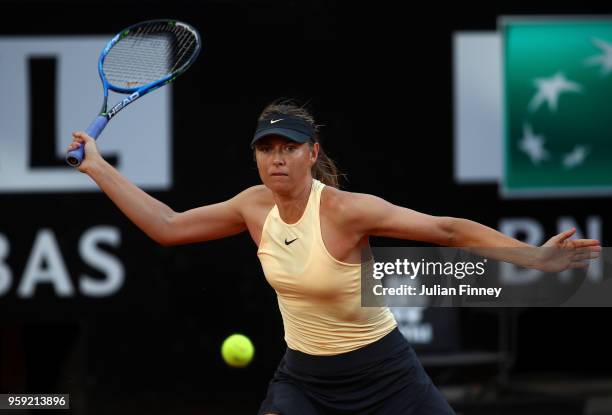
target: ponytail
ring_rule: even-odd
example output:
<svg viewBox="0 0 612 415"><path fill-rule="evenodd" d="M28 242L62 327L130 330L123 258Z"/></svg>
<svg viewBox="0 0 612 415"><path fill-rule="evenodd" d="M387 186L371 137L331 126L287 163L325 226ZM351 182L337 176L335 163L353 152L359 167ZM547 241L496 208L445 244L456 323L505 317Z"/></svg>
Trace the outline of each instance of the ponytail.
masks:
<svg viewBox="0 0 612 415"><path fill-rule="evenodd" d="M328 157L320 143L319 144L319 150L317 159L311 170L313 178L318 180L327 185L335 188L339 188L339 177L343 176L332 159Z"/></svg>

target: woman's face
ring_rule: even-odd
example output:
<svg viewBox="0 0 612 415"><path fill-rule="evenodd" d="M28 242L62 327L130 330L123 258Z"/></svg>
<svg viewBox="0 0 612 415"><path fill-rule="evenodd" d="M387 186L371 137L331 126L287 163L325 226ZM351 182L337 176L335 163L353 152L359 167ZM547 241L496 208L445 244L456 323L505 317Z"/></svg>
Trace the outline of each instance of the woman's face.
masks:
<svg viewBox="0 0 612 415"><path fill-rule="evenodd" d="M300 144L281 136L271 135L260 139L255 146L256 161L261 180L269 188L274 192L279 193L288 193L306 183L311 179L311 168L316 161L318 150L318 142L311 147L308 143Z"/></svg>

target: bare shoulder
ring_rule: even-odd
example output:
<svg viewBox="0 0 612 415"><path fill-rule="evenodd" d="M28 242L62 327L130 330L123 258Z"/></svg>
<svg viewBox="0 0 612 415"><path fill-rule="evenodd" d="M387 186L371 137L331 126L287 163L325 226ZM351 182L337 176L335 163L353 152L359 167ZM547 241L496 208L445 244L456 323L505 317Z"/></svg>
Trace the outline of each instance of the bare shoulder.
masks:
<svg viewBox="0 0 612 415"><path fill-rule="evenodd" d="M325 186L322 191L321 196L321 209L326 212L341 208L348 203L350 198L351 192L346 192L331 186Z"/></svg>
<svg viewBox="0 0 612 415"><path fill-rule="evenodd" d="M321 213L338 222L345 222L351 220L363 205L375 197L367 194L344 191L327 185L322 191L321 200Z"/></svg>
<svg viewBox="0 0 612 415"><path fill-rule="evenodd" d="M365 193L360 193L344 191L329 187L329 190L323 192L321 202L321 214L326 218L346 230L361 233L367 233L372 230L377 228L381 222L393 215L394 209L394 205L377 196Z"/></svg>
<svg viewBox="0 0 612 415"><path fill-rule="evenodd" d="M242 215L245 219L253 219L254 215L258 217L262 215L265 211L266 214L275 204L271 190L263 185L255 185L244 190L233 198L232 201L236 209L240 211Z"/></svg>
<svg viewBox="0 0 612 415"><path fill-rule="evenodd" d="M261 204L265 205L270 204L274 205L272 193L265 185L256 185L248 188L244 190L233 198L239 203L242 204L244 203L249 204Z"/></svg>
<svg viewBox="0 0 612 415"><path fill-rule="evenodd" d="M342 208L353 207L362 203L375 200L380 200L379 197L369 194L345 191L326 185L322 192L321 203L326 205L326 207L335 208Z"/></svg>

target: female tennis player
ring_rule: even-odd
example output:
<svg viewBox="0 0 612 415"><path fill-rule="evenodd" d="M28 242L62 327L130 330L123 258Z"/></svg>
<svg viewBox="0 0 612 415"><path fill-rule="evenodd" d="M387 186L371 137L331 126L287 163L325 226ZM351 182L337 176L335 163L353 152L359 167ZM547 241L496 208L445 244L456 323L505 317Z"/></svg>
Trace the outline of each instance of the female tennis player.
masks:
<svg viewBox="0 0 612 415"><path fill-rule="evenodd" d="M546 249L530 246L483 225L466 219L432 216L395 205L375 196L338 190L338 173L333 163L324 153L318 138L318 126L307 110L288 101L268 105L260 115L256 131L251 142L262 184L246 189L230 200L178 213L133 185L101 157L94 140L82 132L75 132L69 150L84 144L86 156L78 170L89 175L130 220L161 245L176 245L216 239L248 231L259 248L257 252L266 278L277 294L279 308L283 319L287 349L274 375L258 415L371 414L389 415L420 414L454 414L452 409L426 373L409 344L399 331L393 315L387 307L361 307L360 294L361 249L367 248L369 235L398 238L456 247L530 247L529 254L516 254L517 250L497 250L497 259L549 271L586 266L587 259L598 255L600 248L597 240L569 240L575 229L556 235L542 246L569 248L562 256L551 256Z"/></svg>

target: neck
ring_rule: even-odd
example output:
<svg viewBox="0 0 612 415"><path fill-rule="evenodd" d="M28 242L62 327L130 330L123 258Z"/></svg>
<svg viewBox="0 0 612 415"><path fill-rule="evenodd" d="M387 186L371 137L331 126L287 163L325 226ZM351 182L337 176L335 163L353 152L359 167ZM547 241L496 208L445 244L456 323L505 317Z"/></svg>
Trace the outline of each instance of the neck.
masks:
<svg viewBox="0 0 612 415"><path fill-rule="evenodd" d="M281 217L284 222L291 224L297 222L301 217L307 205L313 182L313 178L310 178L301 185L296 187L291 193L283 194L274 193L274 199Z"/></svg>

